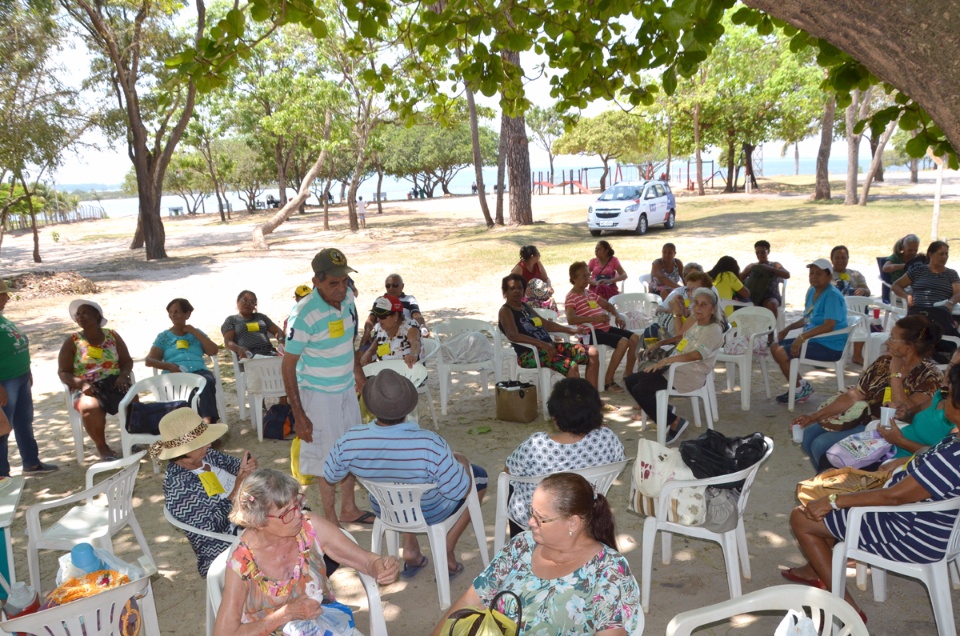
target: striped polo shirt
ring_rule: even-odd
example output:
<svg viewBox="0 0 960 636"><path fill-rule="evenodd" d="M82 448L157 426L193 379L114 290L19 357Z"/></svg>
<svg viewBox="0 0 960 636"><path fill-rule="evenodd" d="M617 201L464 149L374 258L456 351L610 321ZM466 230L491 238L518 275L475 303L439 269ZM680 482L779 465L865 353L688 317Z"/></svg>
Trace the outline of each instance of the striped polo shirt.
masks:
<svg viewBox="0 0 960 636"><path fill-rule="evenodd" d="M590 322L594 326L595 330L606 331L610 330L609 315L598 303L599 295L593 291L588 290L581 293L577 293L573 291L569 292L565 299L565 306L573 306L575 313L578 317L595 317L598 318Z"/></svg>
<svg viewBox="0 0 960 636"><path fill-rule="evenodd" d="M421 508L428 523L437 523L452 514L469 492L470 478L464 466L458 462L446 441L435 432L422 430L415 422L405 422L396 425L384 426L373 424L353 427L337 441L327 458L324 469L324 478L331 483L338 483L349 473L361 478L385 483L436 484L437 487L426 492L421 500ZM379 507L371 496L371 502L378 512Z"/></svg>
<svg viewBox="0 0 960 636"><path fill-rule="evenodd" d="M354 367L354 342L356 322L355 297L350 289L339 310L322 299L316 288L312 293L299 301L288 320L285 352L299 356L296 368L298 385L301 389L309 389L327 393L340 393L355 388Z"/></svg>

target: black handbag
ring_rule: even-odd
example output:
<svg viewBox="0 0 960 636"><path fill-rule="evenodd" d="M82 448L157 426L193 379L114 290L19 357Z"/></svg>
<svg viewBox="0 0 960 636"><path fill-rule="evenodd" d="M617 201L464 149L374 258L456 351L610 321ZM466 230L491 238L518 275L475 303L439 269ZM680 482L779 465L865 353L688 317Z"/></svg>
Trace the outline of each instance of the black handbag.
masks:
<svg viewBox="0 0 960 636"><path fill-rule="evenodd" d="M126 427L127 432L133 434L144 434L159 435L159 422L167 414L177 409L189 406L186 401L179 400L171 402L159 402L143 403L136 401L129 406Z"/></svg>
<svg viewBox="0 0 960 636"><path fill-rule="evenodd" d="M734 473L752 466L762 458L767 449L766 441L761 433L755 433L749 436L729 438L715 430L709 429L696 439L682 442L680 446L681 458L694 474L697 479L702 479ZM715 486L717 488L738 489L742 487L743 480Z"/></svg>

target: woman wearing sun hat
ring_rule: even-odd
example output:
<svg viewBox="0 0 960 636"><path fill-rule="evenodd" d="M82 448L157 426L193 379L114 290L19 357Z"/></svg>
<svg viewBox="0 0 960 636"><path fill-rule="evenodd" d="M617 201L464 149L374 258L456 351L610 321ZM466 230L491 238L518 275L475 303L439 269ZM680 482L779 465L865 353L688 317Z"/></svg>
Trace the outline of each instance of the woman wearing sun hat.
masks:
<svg viewBox="0 0 960 636"><path fill-rule="evenodd" d="M106 413L117 414L120 402L130 387L133 361L122 338L115 330L103 328L107 321L99 304L91 300L77 299L69 304L69 314L81 330L67 337L59 353L59 379L73 391L73 406L80 413L84 427L96 445L97 451L104 462L120 458L107 444L105 436Z"/></svg>
<svg viewBox="0 0 960 636"><path fill-rule="evenodd" d="M206 424L193 409L184 407L173 411L162 418L159 424L161 440L151 445L150 454L153 458L169 461L164 477L163 486L166 507L175 518L182 522L206 531L229 534L236 534L236 527L228 519L233 506L232 498L246 476L257 468L257 460L248 452L243 452L240 460L212 449L210 445L226 433L228 427L223 424ZM229 545L225 542L188 532L186 534L197 557L197 565L201 576L205 576L211 562Z"/></svg>
<svg viewBox="0 0 960 636"><path fill-rule="evenodd" d="M40 461L33 429L32 375L30 368L29 342L26 334L10 320L0 314L0 411L12 427L23 465L23 473L27 475L48 473L57 470L57 466ZM11 474L7 450L10 430L0 435L0 476L7 477ZM0 278L0 312L3 311L13 289Z"/></svg>

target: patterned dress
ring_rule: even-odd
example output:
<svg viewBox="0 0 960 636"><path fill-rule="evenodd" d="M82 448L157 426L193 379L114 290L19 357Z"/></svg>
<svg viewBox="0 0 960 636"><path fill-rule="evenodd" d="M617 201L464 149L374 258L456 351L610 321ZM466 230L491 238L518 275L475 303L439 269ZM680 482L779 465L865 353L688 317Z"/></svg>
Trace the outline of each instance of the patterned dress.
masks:
<svg viewBox="0 0 960 636"><path fill-rule="evenodd" d="M371 346L374 352L371 361L388 360L401 360L406 355L411 353L412 344L408 336L411 329L419 331L420 327L416 321L409 319L401 323L395 336L391 338L378 322L374 327L372 333L372 342Z"/></svg>
<svg viewBox="0 0 960 636"><path fill-rule="evenodd" d="M513 476L530 476L556 473L617 462L625 459L623 446L617 435L610 428L602 427L590 432L579 441L569 444L558 443L542 432L535 433L522 443L506 460L506 467ZM535 485L531 484L516 483L509 504L509 514L514 521L526 527L530 514L530 505Z"/></svg>
<svg viewBox="0 0 960 636"><path fill-rule="evenodd" d="M523 606L522 629L523 636L592 636L600 631L621 628L631 635L636 631L641 610L638 586L625 557L606 545L589 561L569 575L551 580L541 579L532 572L532 557L536 544L530 532L524 532L512 540L474 581L473 585L484 605L488 606L498 591L508 590L518 595ZM515 612L512 603L502 598L495 609L513 618Z"/></svg>

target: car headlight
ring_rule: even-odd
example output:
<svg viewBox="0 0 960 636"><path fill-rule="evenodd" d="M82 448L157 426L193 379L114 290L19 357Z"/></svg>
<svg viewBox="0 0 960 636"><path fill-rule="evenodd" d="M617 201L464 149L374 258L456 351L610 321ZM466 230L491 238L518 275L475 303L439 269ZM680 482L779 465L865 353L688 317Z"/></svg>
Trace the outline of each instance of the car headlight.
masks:
<svg viewBox="0 0 960 636"><path fill-rule="evenodd" d="M639 204L633 204L625 207L624 210L625 213L632 213L637 211L639 207Z"/></svg>
<svg viewBox="0 0 960 636"><path fill-rule="evenodd" d="M588 214L592 214L593 212L593 208L594 207L590 206L588 208Z"/></svg>

